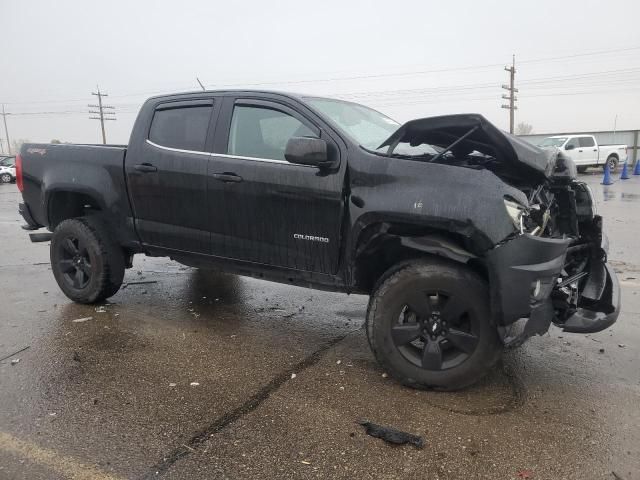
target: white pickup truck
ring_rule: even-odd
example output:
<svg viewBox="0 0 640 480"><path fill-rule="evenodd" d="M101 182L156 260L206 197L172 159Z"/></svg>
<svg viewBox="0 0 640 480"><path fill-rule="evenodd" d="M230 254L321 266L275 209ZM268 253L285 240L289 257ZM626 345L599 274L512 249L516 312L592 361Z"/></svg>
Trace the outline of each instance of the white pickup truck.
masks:
<svg viewBox="0 0 640 480"><path fill-rule="evenodd" d="M545 138L538 146L542 148L549 147L556 147L561 150L574 161L580 173L584 173L588 167L609 165L610 171L614 172L619 164L627 161L627 145L618 144L616 145L599 145L593 135L563 135L561 136L553 136Z"/></svg>

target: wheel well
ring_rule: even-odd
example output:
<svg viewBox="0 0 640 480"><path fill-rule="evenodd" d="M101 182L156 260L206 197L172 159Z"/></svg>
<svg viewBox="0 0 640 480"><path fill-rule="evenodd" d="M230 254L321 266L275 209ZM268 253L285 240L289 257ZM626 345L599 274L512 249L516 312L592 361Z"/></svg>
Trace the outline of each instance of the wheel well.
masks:
<svg viewBox="0 0 640 480"><path fill-rule="evenodd" d="M52 230L61 222L66 219L79 217L85 215L90 211L97 211L101 210L97 201L90 196L86 194L75 192L70 192L60 191L52 194L48 202L48 210L49 228Z"/></svg>
<svg viewBox="0 0 640 480"><path fill-rule="evenodd" d="M612 153L606 158L608 159L612 157L613 157L617 160L619 160L619 157L617 153Z"/></svg>
<svg viewBox="0 0 640 480"><path fill-rule="evenodd" d="M354 270L354 280L357 289L370 294L381 276L390 268L397 263L408 260L429 257L454 263L466 265L472 270L481 275L484 279L488 279L488 273L483 262L476 258L471 258L465 261L452 259L442 255L423 251L403 245L400 236L396 234L386 232L369 240L367 245L357 249L358 254L355 259ZM467 246L461 236L451 232L431 230L426 235L437 235L438 239L443 239L461 249L467 250Z"/></svg>

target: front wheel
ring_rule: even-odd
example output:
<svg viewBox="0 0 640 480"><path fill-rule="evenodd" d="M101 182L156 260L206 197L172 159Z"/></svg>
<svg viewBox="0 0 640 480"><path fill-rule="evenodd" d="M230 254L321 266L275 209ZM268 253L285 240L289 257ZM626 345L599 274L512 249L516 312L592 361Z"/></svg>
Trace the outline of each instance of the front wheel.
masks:
<svg viewBox="0 0 640 480"><path fill-rule="evenodd" d="M50 254L52 270L59 286L66 296L77 303L95 303L114 295L120 288L124 275L125 265L123 252L114 241L103 223L95 217L82 217L65 220L56 227L51 241Z"/></svg>
<svg viewBox="0 0 640 480"><path fill-rule="evenodd" d="M384 275L370 299L366 322L369 341L375 357L384 369L400 382L413 388L430 388L444 390L456 390L474 383L486 374L500 358L502 347L496 328L491 321L489 305L489 293L487 284L479 275L463 266L441 261L430 261L420 260L399 264Z"/></svg>
<svg viewBox="0 0 640 480"><path fill-rule="evenodd" d="M618 164L618 159L614 156L612 155L608 157L605 165L608 165L611 173L614 173L616 169Z"/></svg>

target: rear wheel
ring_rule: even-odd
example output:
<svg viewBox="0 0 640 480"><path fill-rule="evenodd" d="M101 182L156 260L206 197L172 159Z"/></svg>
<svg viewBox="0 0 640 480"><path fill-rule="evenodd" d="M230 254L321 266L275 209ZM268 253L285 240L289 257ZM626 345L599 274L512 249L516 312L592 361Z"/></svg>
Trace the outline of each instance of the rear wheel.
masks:
<svg viewBox="0 0 640 480"><path fill-rule="evenodd" d="M121 286L124 274L125 265L123 252L115 242L101 221L94 217L82 217L75 219L69 219L62 222L56 227L52 238L50 252L52 269L58 284L67 297L78 303L94 303L105 299L115 294Z"/></svg>
<svg viewBox="0 0 640 480"><path fill-rule="evenodd" d="M618 164L618 158L613 155L612 155L608 157L605 165L608 165L611 173L615 172L616 169Z"/></svg>
<svg viewBox="0 0 640 480"><path fill-rule="evenodd" d="M459 389L474 383L487 373L500 357L502 346L495 327L491 324L490 317L488 288L485 281L472 271L462 266L444 262L413 261L401 264L391 269L382 279L371 298L367 314L367 332L374 355L383 368L403 384L416 388L431 388L445 390Z"/></svg>
<svg viewBox="0 0 640 480"><path fill-rule="evenodd" d="M3 183L10 183L12 180L12 176L8 173L2 173L4 174L0 175L0 181Z"/></svg>
<svg viewBox="0 0 640 480"><path fill-rule="evenodd" d="M588 167L584 166L578 166L577 169L578 173L579 173L583 174L587 172Z"/></svg>

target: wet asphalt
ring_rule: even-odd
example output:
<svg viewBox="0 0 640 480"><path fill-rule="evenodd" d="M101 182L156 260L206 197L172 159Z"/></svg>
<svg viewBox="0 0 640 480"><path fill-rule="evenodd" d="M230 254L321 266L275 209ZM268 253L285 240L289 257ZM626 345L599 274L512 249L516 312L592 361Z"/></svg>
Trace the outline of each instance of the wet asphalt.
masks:
<svg viewBox="0 0 640 480"><path fill-rule="evenodd" d="M0 185L0 359L0 398L0 479L188 479L333 478L640 479L640 176L603 188L599 171L583 176L592 186L611 241L610 260L620 275L624 308L616 326L601 333L585 336L564 333L556 328L518 349L507 352L498 367L478 385L457 393L420 392L399 386L378 367L368 348L363 327L367 298L320 292L185 267L166 259L137 257L125 278L125 286L101 308L72 304L59 290L48 265L48 243L30 243L16 211L20 196L15 185ZM365 434L361 419L423 436L425 447L393 446Z"/></svg>

